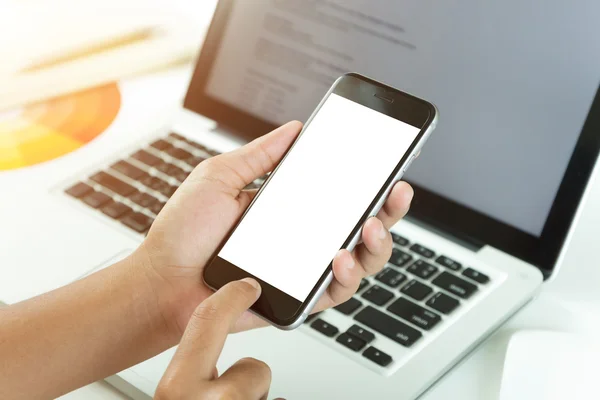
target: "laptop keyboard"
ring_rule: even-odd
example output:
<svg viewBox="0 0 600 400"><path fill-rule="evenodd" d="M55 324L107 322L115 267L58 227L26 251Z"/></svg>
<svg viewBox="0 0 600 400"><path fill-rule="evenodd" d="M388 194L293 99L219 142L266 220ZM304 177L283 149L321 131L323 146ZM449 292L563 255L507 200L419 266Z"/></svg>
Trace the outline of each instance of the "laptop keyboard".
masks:
<svg viewBox="0 0 600 400"><path fill-rule="evenodd" d="M382 271L373 277L363 279L354 297L334 308L339 313L353 322L345 332L326 320L327 313L312 314L304 323L330 340L333 346L342 346L353 352L360 353L365 360L381 367L388 367L394 360L393 355L384 352L373 345L381 334L404 348L410 348L444 324L445 320L490 282L490 277L473 268L468 267L419 243L414 242L396 233L392 233L394 247L390 259ZM199 163L220 153L201 144L173 132L133 152L128 156L78 182L66 189L65 193L139 234L146 234L157 215L179 186ZM264 182L264 177L252 183L249 188L257 188Z"/></svg>
<svg viewBox="0 0 600 400"><path fill-rule="evenodd" d="M166 202L197 165L202 161L220 153L203 145L172 132L167 136L156 140L133 152L129 156L115 162L108 168L92 174L88 178L69 187L65 193L81 201L88 206L119 222L136 233L145 234ZM258 179L250 187L259 187L264 179Z"/></svg>
<svg viewBox="0 0 600 400"><path fill-rule="evenodd" d="M408 239L392 232L394 244L392 256L383 270L373 277L363 279L355 295L344 303L333 309L354 321L345 333L327 320L327 313L312 314L304 323L325 336L332 338L332 346L340 345L363 356L368 361L382 367L389 366L394 360L392 354L388 354L372 344L381 334L404 348L410 348L421 341L435 329L443 326L446 319L480 290L484 290L491 278L471 267L465 268L462 264L419 243L413 243Z"/></svg>

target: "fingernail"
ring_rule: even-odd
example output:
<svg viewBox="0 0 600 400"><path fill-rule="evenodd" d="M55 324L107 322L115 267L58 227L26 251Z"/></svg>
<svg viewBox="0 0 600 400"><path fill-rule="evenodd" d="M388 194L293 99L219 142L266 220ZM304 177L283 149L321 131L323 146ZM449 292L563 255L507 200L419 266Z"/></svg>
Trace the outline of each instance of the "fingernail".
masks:
<svg viewBox="0 0 600 400"><path fill-rule="evenodd" d="M380 225L379 232L379 236L380 240L382 240L386 238L388 232L380 221L379 223Z"/></svg>
<svg viewBox="0 0 600 400"><path fill-rule="evenodd" d="M353 269L355 266L355 262L353 257L349 257L349 261L347 263L346 268L349 270Z"/></svg>
<svg viewBox="0 0 600 400"><path fill-rule="evenodd" d="M407 202L411 202L413 198L414 194L414 191L411 186L410 189L406 191L405 196L405 201Z"/></svg>
<svg viewBox="0 0 600 400"><path fill-rule="evenodd" d="M251 278L245 278L240 281L247 283L253 287L255 288L253 289L259 290L261 289L260 285L255 279Z"/></svg>
<svg viewBox="0 0 600 400"><path fill-rule="evenodd" d="M349 270L353 269L355 265L355 262L352 256L350 256L348 261L342 260L337 263L342 262L344 267L345 268ZM336 258L343 258L344 256L345 250L339 250L335 257Z"/></svg>

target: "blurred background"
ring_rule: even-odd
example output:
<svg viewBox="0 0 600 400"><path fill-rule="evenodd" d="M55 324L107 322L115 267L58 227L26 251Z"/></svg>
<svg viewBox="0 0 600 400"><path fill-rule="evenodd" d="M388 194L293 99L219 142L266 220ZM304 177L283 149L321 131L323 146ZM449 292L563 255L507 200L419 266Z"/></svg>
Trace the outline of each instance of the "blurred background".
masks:
<svg viewBox="0 0 600 400"><path fill-rule="evenodd" d="M214 0L200 1L182 0L118 1L112 0L100 2L65 0L52 1L28 0L21 1L3 0L0 4L2 8L0 15L2 37L0 48L0 109L43 100L50 97L175 65L189 63L199 49L203 35L216 4Z"/></svg>
<svg viewBox="0 0 600 400"><path fill-rule="evenodd" d="M15 169L51 160L71 151L99 135L110 125L121 105L119 90L107 88L97 93L88 91L86 96L81 96L82 91L107 85L122 80L180 68L189 68L200 47L202 39L215 7L216 1L166 0L87 1L61 0L49 2L38 0L1 0L0 5L0 143L0 171ZM88 134L64 140L66 135L55 135L46 128L70 129L69 122L89 125ZM95 95L102 98L102 112L93 121L89 119L89 110L94 108ZM176 96L183 96L185 86L183 83ZM60 102L48 101L64 95ZM178 97L168 99L177 104Z"/></svg>

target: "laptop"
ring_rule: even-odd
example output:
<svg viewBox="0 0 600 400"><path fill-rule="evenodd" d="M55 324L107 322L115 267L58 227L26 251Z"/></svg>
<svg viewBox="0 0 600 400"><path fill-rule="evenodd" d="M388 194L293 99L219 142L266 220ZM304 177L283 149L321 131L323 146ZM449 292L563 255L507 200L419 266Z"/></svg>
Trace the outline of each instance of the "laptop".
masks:
<svg viewBox="0 0 600 400"><path fill-rule="evenodd" d="M203 160L234 148L290 119L305 120L334 80L346 71L356 71L437 103L442 116L436 132L405 177L416 190L410 215L393 228L394 251L382 272L364 280L356 294L344 304L313 316L292 333L266 328L230 336L218 365L221 371L241 357L251 356L266 361L274 372L270 395L291 398L416 398L538 294L545 281L555 276L600 148L600 94L600 53L589 50L591 41L600 34L596 16L600 11L598 2L544 4L542 19L532 3L515 0L485 4L475 0L457 5L448 3L339 1L309 2L285 0L221 0L218 4L182 106L166 129L148 129L143 121L128 148L104 148L104 161L37 181L42 189L11 212L3 237L5 264L22 271L11 276L45 283L49 288L68 282L125 256L143 240L157 213L190 171ZM173 353L172 349L108 379L116 386L136 398L150 398Z"/></svg>

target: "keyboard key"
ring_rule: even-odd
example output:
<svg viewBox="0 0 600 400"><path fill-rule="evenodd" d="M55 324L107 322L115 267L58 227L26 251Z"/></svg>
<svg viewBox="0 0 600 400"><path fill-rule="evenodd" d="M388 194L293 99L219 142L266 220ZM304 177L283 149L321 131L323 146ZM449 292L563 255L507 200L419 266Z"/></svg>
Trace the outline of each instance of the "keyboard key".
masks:
<svg viewBox="0 0 600 400"><path fill-rule="evenodd" d="M195 148L200 150L205 151L206 147L198 143L188 139L187 141L186 139L186 143L191 146Z"/></svg>
<svg viewBox="0 0 600 400"><path fill-rule="evenodd" d="M356 292L357 293L359 292L369 285L369 281L363 278L360 283L359 286L359 287Z"/></svg>
<svg viewBox="0 0 600 400"><path fill-rule="evenodd" d="M158 150L163 151L173 147L173 145L165 140L161 139L154 141L150 146Z"/></svg>
<svg viewBox="0 0 600 400"><path fill-rule="evenodd" d="M401 246L407 246L409 243L409 241L405 238L393 232L391 232L393 242Z"/></svg>
<svg viewBox="0 0 600 400"><path fill-rule="evenodd" d="M142 177L145 173L144 171L131 164L123 160L111 165L112 169L132 179L136 180Z"/></svg>
<svg viewBox="0 0 600 400"><path fill-rule="evenodd" d="M147 182L154 178L154 177L146 172L144 172L143 175L136 179L139 182L145 185L147 184L144 182Z"/></svg>
<svg viewBox="0 0 600 400"><path fill-rule="evenodd" d="M155 166L156 169L163 173L167 175L171 175L170 171L177 172L178 170L183 171L182 169L170 163L162 161L156 165Z"/></svg>
<svg viewBox="0 0 600 400"><path fill-rule="evenodd" d="M462 298L466 299L470 297L473 293L477 291L477 286L473 284L455 276L447 272L444 272L441 274L432 281L433 284L445 290Z"/></svg>
<svg viewBox="0 0 600 400"><path fill-rule="evenodd" d="M392 357L372 346L363 351L363 356L379 365L384 367L388 365L392 362Z"/></svg>
<svg viewBox="0 0 600 400"><path fill-rule="evenodd" d="M189 173L188 173L185 171L183 169L171 164L166 172L167 175L177 178L179 176L185 175L186 178Z"/></svg>
<svg viewBox="0 0 600 400"><path fill-rule="evenodd" d="M115 193L125 197L134 192L135 188L132 186L105 172L101 171L90 177L90 179L108 189Z"/></svg>
<svg viewBox="0 0 600 400"><path fill-rule="evenodd" d="M435 254L433 251L419 244L415 243L410 248L410 250L426 258L432 258Z"/></svg>
<svg viewBox="0 0 600 400"><path fill-rule="evenodd" d="M166 183L163 183L165 184L159 186L156 190L158 191L165 196L169 198L172 196L177 189L177 186L173 186Z"/></svg>
<svg viewBox="0 0 600 400"><path fill-rule="evenodd" d="M463 275L481 284L485 284L489 282L489 277L486 275L475 270L471 268L468 268L463 271Z"/></svg>
<svg viewBox="0 0 600 400"><path fill-rule="evenodd" d="M173 177L180 182L183 182L190 174L190 172L181 170L183 171L182 172L175 174Z"/></svg>
<svg viewBox="0 0 600 400"><path fill-rule="evenodd" d="M381 272L376 275L375 279L391 287L398 287L402 282L406 280L406 276L403 274L391 268L384 268Z"/></svg>
<svg viewBox="0 0 600 400"><path fill-rule="evenodd" d="M433 289L426 285L416 280L412 280L405 285L401 290L401 292L411 297L416 300L422 300L426 297L433 292Z"/></svg>
<svg viewBox="0 0 600 400"><path fill-rule="evenodd" d="M321 319L316 319L311 325L312 328L329 337L332 337L336 335L339 331L336 327L328 323Z"/></svg>
<svg viewBox="0 0 600 400"><path fill-rule="evenodd" d="M220 154L222 154L221 153L196 142L190 141L188 141L188 145L189 144L197 149L198 149L206 153L210 156L216 156Z"/></svg>
<svg viewBox="0 0 600 400"><path fill-rule="evenodd" d="M191 153L181 148L176 147L172 147L165 152L170 155L170 156L179 160L184 160L189 158L193 156L192 155Z"/></svg>
<svg viewBox="0 0 600 400"><path fill-rule="evenodd" d="M132 202L142 207L147 208L157 201L157 199L149 194L137 191L133 193L128 197Z"/></svg>
<svg viewBox="0 0 600 400"><path fill-rule="evenodd" d="M457 300L443 293L438 292L428 300L426 304L432 308L442 313L447 314L451 313L455 309L459 306L460 302Z"/></svg>
<svg viewBox="0 0 600 400"><path fill-rule="evenodd" d="M371 332L358 326L359 325L353 324L347 331L347 333L360 339L367 343L368 343L375 339L375 335Z"/></svg>
<svg viewBox="0 0 600 400"><path fill-rule="evenodd" d="M124 204L115 201L111 201L103 206L101 209L102 212L113 219L117 219L133 210L130 207Z"/></svg>
<svg viewBox="0 0 600 400"><path fill-rule="evenodd" d="M144 185L149 187L149 182L157 178L149 174L145 174L144 176L137 180Z"/></svg>
<svg viewBox="0 0 600 400"><path fill-rule="evenodd" d="M206 153L211 156L215 156L219 154L221 154L220 153L214 150L208 148L196 142L194 142L190 140L186 141L189 145Z"/></svg>
<svg viewBox="0 0 600 400"><path fill-rule="evenodd" d="M362 297L377 305L381 306L385 304L394 297L393 293L377 285L374 285L361 295Z"/></svg>
<svg viewBox="0 0 600 400"><path fill-rule="evenodd" d="M346 315L350 315L351 314L355 311L362 306L362 303L358 300L354 298L350 298L350 299L343 303L338 305L339 306L334 307L336 310Z"/></svg>
<svg viewBox="0 0 600 400"><path fill-rule="evenodd" d="M151 176L148 177L150 178L145 179L140 183L142 183L146 186L154 190L158 191L159 188L165 185L168 185L168 183L161 179L157 177Z"/></svg>
<svg viewBox="0 0 600 400"><path fill-rule="evenodd" d="M149 217L144 214L138 212L134 212L126 215L121 220L122 223L132 229L140 233L145 232L151 225L153 221L153 218Z"/></svg>
<svg viewBox="0 0 600 400"><path fill-rule="evenodd" d="M176 140L186 141L188 140L184 137L176 133L173 132L169 134L170 137Z"/></svg>
<svg viewBox="0 0 600 400"><path fill-rule="evenodd" d="M445 256L441 255L436 259L436 263L437 263L445 267L454 271L458 271L462 268L462 264L449 258Z"/></svg>
<svg viewBox="0 0 600 400"><path fill-rule="evenodd" d="M187 164L194 168L195 167L203 161L206 159L202 157L193 156L188 158L187 158L183 161Z"/></svg>
<svg viewBox="0 0 600 400"><path fill-rule="evenodd" d="M368 306L361 311L353 318L356 320L406 347L409 347L422 337L421 332L394 318L370 306Z"/></svg>
<svg viewBox="0 0 600 400"><path fill-rule="evenodd" d="M82 198L83 202L84 202L88 205L94 208L98 208L109 201L113 199L112 198L106 194L101 192L93 191L93 192L89 193Z"/></svg>
<svg viewBox="0 0 600 400"><path fill-rule="evenodd" d="M356 351L357 351L363 348L366 344L364 341L346 333L343 333L337 337L336 340L339 344L340 343L351 350Z"/></svg>
<svg viewBox="0 0 600 400"><path fill-rule="evenodd" d="M158 201L156 201L148 207L148 208L152 213L157 214L160 212L166 203L156 200Z"/></svg>
<svg viewBox="0 0 600 400"><path fill-rule="evenodd" d="M433 328L436 324L440 322L441 317L435 313L424 308L404 298L399 298L386 309L392 313L407 321L412 323L417 326L426 330Z"/></svg>
<svg viewBox="0 0 600 400"><path fill-rule="evenodd" d="M162 159L154 155L149 153L144 150L140 150L135 153L131 155L131 157L149 166L154 166L161 162L163 160Z"/></svg>
<svg viewBox="0 0 600 400"><path fill-rule="evenodd" d="M406 270L423 279L429 279L433 275L438 272L438 269L432 265L422 260L417 260Z"/></svg>
<svg viewBox="0 0 600 400"><path fill-rule="evenodd" d="M66 193L71 196L77 198L81 198L93 190L93 188L85 183L81 182L80 182L65 190L65 194Z"/></svg>
<svg viewBox="0 0 600 400"><path fill-rule="evenodd" d="M391 263L399 267L402 267L411 261L413 257L399 249L395 248L393 248L391 258L390 257L389 263Z"/></svg>
<svg viewBox="0 0 600 400"><path fill-rule="evenodd" d="M153 167L155 168L164 174L166 174L172 164L165 161L162 161L157 164Z"/></svg>

